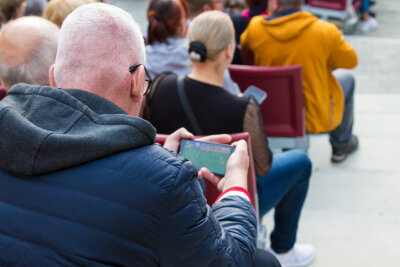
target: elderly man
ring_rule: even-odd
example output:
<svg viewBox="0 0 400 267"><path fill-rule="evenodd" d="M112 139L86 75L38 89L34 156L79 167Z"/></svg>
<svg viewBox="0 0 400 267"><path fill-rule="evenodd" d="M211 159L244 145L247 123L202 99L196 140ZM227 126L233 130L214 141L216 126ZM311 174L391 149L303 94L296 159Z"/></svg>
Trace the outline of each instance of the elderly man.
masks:
<svg viewBox="0 0 400 267"><path fill-rule="evenodd" d="M239 141L228 162L226 174L223 179L216 178L206 169L196 170L192 164L176 154L154 144L156 130L147 122L137 117L143 97L150 85L144 65L145 57L143 38L138 26L129 14L116 7L98 3L83 6L75 10L65 21L61 30L56 60L50 71L50 87L19 84L10 89L6 98L0 102L0 215L0 248L0 265L67 266L251 266L256 255L256 217L246 189L248 158L245 141ZM197 179L198 174L212 181L224 192L212 208L208 207ZM180 129L167 139L165 147L177 152L180 138L193 138L186 130ZM211 137L220 141L229 142L230 136L223 135ZM265 254L264 261L275 258L270 254Z"/></svg>
<svg viewBox="0 0 400 267"><path fill-rule="evenodd" d="M41 85L49 85L49 77L48 73L50 67L54 62L56 54L57 48L59 29L56 25L44 19L37 17L23 17L9 23L0 31L0 82L7 92L13 84L22 83Z"/></svg>
<svg viewBox="0 0 400 267"><path fill-rule="evenodd" d="M277 0L277 13L269 18L257 17L252 20L241 37L241 43L243 50L247 51L254 55L256 65L263 66L282 66L298 64L302 65L304 101L306 112L306 130L311 133L320 133L329 132L332 149L332 162L343 162L348 155L358 148L358 138L352 133L353 121L353 103L355 84L353 76L343 70L332 72L335 68L354 68L358 62L357 55L353 48L346 41L335 25L321 20L310 13L301 11L302 0Z"/></svg>

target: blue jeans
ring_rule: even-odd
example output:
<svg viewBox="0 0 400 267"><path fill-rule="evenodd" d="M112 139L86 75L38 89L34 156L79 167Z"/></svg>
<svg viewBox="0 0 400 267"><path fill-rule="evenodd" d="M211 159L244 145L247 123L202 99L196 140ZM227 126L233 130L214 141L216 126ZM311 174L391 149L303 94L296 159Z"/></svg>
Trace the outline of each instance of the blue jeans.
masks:
<svg viewBox="0 0 400 267"><path fill-rule="evenodd" d="M264 177L257 177L257 187L259 202L260 218L273 208L275 208L274 221L275 219L275 227L270 236L271 246L276 253L285 253L295 245L297 229L301 211L307 192L312 169L312 164L306 153L300 150L291 150L278 154L274 155L270 172Z"/></svg>
<svg viewBox="0 0 400 267"><path fill-rule="evenodd" d="M362 0L360 11L362 13L366 13L370 11L370 0Z"/></svg>
<svg viewBox="0 0 400 267"><path fill-rule="evenodd" d="M333 72L334 75L339 82L342 88L344 94L345 102L343 115L342 120L338 127L334 130L330 132L330 142L333 148L340 149L346 146L350 140L352 136L353 123L354 117L354 100L355 82L354 78L351 73L347 71L338 69Z"/></svg>

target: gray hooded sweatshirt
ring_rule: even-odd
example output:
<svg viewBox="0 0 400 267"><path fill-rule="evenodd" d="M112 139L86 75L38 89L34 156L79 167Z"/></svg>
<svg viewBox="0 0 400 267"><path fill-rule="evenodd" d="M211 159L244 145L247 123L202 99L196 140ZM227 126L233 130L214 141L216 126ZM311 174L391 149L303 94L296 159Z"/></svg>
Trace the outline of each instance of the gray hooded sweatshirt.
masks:
<svg viewBox="0 0 400 267"><path fill-rule="evenodd" d="M140 118L129 116L119 107L103 98L85 91L73 89L66 90L23 84L19 84L12 87L8 93L6 98L0 101L0 168L19 174L32 175L46 173L67 168L124 151L154 143L156 132L150 123Z"/></svg>

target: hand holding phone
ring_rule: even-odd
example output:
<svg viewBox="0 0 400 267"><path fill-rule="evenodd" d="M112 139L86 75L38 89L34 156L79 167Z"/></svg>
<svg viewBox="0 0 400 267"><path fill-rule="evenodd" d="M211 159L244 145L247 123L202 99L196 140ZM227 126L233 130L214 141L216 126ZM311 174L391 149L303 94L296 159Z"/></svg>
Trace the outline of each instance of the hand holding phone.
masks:
<svg viewBox="0 0 400 267"><path fill-rule="evenodd" d="M235 187L241 187L247 190L248 189L247 182L247 176L249 165L249 158L247 148L247 144L243 139L231 145L236 146L235 150L230 156L227 164L225 176L221 180L221 178L215 175L206 168L201 168L199 173L200 173L202 177L206 179L217 187L220 192L222 192L230 188Z"/></svg>
<svg viewBox="0 0 400 267"><path fill-rule="evenodd" d="M232 187L241 187L247 190L247 177L249 166L249 159L246 141L240 140L234 144L235 146L235 150L230 157L227 164L225 177L224 178L225 180L224 185L222 190L224 191Z"/></svg>
<svg viewBox="0 0 400 267"><path fill-rule="evenodd" d="M233 146L213 143L194 140L190 140L182 139L180 144L180 148L179 153L184 157L192 162L199 169L205 167L213 173L217 175L223 176L225 175L226 167L229 158L235 149Z"/></svg>

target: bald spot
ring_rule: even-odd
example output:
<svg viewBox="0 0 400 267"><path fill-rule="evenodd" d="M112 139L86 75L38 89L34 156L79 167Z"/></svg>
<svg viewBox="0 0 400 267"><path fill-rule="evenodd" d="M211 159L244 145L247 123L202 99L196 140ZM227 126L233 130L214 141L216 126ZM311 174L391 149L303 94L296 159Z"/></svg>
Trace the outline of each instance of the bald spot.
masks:
<svg viewBox="0 0 400 267"><path fill-rule="evenodd" d="M13 21L7 24L0 33L0 58L7 66L18 66L29 60L34 50L40 45L41 41L46 35L46 31L54 30L53 24L39 17L25 17Z"/></svg>

